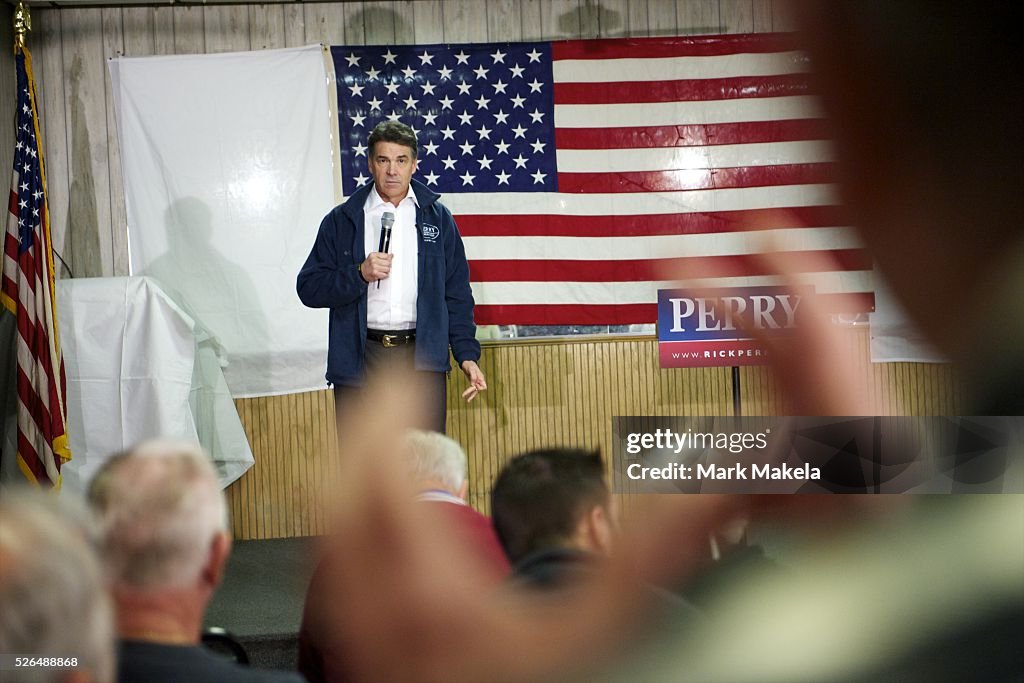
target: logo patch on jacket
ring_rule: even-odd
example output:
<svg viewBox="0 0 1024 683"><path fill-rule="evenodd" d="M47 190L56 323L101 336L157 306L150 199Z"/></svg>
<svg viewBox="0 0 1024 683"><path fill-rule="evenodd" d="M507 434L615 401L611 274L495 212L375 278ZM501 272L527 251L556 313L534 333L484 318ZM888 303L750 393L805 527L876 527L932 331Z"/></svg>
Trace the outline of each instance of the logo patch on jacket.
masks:
<svg viewBox="0 0 1024 683"><path fill-rule="evenodd" d="M439 236L439 228L433 225L424 223L421 227L422 236L425 242L436 242Z"/></svg>

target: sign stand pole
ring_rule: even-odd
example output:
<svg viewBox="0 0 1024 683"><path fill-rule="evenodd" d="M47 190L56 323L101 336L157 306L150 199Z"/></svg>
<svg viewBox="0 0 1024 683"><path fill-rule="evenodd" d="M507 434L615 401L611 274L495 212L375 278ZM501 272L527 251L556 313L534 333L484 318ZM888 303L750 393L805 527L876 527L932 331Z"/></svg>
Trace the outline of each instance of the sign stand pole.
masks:
<svg viewBox="0 0 1024 683"><path fill-rule="evenodd" d="M740 370L739 366L732 366L732 392L734 415L738 417L742 415L741 398L741 391Z"/></svg>

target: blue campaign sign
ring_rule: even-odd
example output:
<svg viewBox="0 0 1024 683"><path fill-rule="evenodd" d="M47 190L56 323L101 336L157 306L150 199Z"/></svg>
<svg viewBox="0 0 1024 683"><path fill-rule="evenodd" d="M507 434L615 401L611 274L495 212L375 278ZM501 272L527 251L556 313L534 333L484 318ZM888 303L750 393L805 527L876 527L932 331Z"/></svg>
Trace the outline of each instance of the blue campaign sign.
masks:
<svg viewBox="0 0 1024 683"><path fill-rule="evenodd" d="M812 287L795 289L779 286L748 287L696 290L658 290L658 329L659 351L662 367L699 367L761 364L767 362L767 350L744 329L751 327L770 335L785 335L798 325L801 301L814 293Z"/></svg>

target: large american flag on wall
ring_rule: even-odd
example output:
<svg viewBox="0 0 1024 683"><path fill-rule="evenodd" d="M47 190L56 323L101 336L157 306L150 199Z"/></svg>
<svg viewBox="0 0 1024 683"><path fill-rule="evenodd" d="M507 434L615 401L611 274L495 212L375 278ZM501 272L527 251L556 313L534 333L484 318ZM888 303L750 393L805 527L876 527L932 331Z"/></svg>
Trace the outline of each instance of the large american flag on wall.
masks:
<svg viewBox="0 0 1024 683"><path fill-rule="evenodd" d="M7 219L0 300L18 319L15 340L17 359L17 458L20 469L29 481L44 487L60 486L60 466L71 457L66 426L66 381L63 359L60 349L54 292L53 258L45 190L45 181L30 55L26 49L18 48L16 55L16 135L13 174Z"/></svg>
<svg viewBox="0 0 1024 683"><path fill-rule="evenodd" d="M439 192L456 217L469 257L478 324L522 324L539 325L652 323L656 318L656 289L676 286L666 273L701 272L704 286L744 286L776 283L747 257L763 244L744 229L761 209L782 209L768 226L778 249L827 255L833 266L807 276L834 311L869 311L873 306L871 260L843 221L833 190L833 161L815 99L809 89L806 58L785 34L742 35L492 44L332 47L338 90L343 189L346 196L369 180L365 141L371 128L386 117L407 123L417 131L420 144L417 178Z"/></svg>

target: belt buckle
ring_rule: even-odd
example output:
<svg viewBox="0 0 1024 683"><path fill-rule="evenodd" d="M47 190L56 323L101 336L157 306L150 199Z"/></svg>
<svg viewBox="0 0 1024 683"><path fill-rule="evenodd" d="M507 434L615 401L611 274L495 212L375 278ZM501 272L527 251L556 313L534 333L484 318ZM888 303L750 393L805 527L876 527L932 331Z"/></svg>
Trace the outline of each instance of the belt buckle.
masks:
<svg viewBox="0 0 1024 683"><path fill-rule="evenodd" d="M390 348L398 346L396 342L399 336L386 334L382 336L382 345L386 348Z"/></svg>

